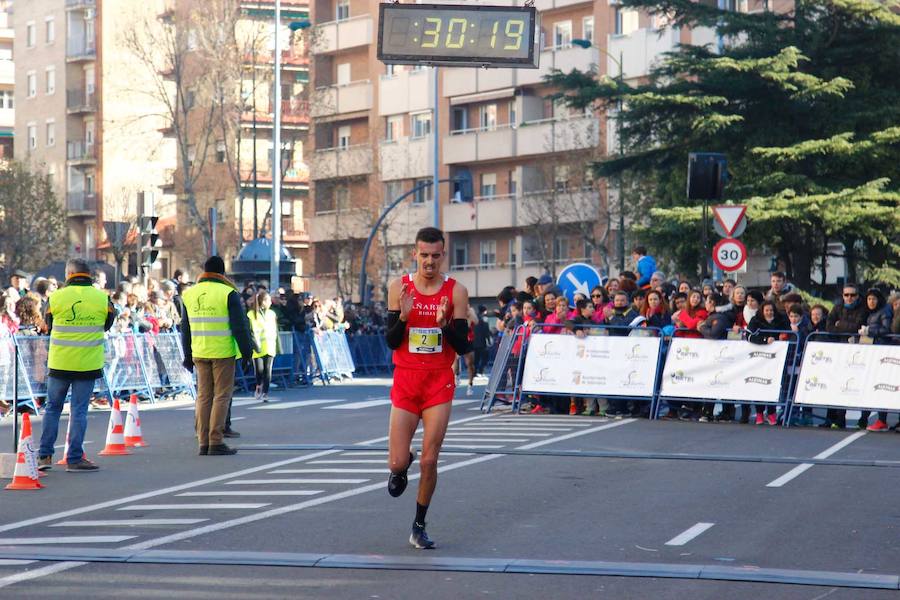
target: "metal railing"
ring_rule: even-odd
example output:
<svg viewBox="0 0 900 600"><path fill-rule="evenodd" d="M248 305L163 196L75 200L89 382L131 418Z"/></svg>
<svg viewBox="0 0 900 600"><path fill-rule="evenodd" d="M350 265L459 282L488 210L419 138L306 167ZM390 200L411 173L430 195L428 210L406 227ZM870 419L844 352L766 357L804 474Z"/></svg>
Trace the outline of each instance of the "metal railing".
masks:
<svg viewBox="0 0 900 600"><path fill-rule="evenodd" d="M66 105L68 110L86 112L97 110L97 98L96 93L92 93L88 94L84 88L79 89L73 89L67 90L66 95L67 100Z"/></svg>
<svg viewBox="0 0 900 600"><path fill-rule="evenodd" d="M67 192L66 197L66 204L68 212L96 213L97 207L97 197L95 193L91 192L78 191L76 192Z"/></svg>
<svg viewBox="0 0 900 600"><path fill-rule="evenodd" d="M96 144L86 144L84 140L67 141L67 160L73 161L96 160Z"/></svg>

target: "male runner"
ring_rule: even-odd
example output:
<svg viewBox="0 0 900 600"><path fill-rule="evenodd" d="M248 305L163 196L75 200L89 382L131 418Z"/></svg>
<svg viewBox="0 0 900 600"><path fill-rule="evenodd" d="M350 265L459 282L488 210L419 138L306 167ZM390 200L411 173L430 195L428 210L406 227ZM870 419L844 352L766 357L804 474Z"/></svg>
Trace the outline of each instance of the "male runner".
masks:
<svg viewBox="0 0 900 600"><path fill-rule="evenodd" d="M409 542L418 549L432 549L434 545L425 532L425 517L436 485L438 457L451 414L451 403L455 390L455 377L452 367L456 354L463 355L469 351L467 318L468 293L465 287L439 272L445 252L445 238L441 230L427 226L416 234L414 255L417 263L417 272L392 281L388 293L388 324L386 335L388 346L394 350L394 382L391 392L392 405L389 433L389 469L388 493L398 498L407 487L407 472L414 458L410 445L421 418L423 425L423 437L416 514Z"/></svg>

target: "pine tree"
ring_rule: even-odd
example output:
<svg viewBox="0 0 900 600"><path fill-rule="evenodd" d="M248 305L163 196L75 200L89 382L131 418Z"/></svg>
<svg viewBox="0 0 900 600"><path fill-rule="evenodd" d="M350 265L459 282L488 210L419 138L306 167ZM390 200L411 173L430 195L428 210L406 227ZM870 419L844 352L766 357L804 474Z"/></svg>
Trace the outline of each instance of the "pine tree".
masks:
<svg viewBox="0 0 900 600"><path fill-rule="evenodd" d="M612 107L621 100L625 105L618 118L625 154L597 162L594 169L602 177L631 176L649 186L650 194L631 209L641 218L635 232L663 257L671 257L682 270L694 271L701 258L697 241L701 226L701 208L685 198L687 154L693 151L725 152L733 179L726 189L726 200L748 204L749 225L744 240L752 248L766 247L783 261L792 280L805 288L811 284L811 270L822 265L830 243L842 242L851 278L863 277L900 286L900 42L900 16L891 10L897 4L870 0L797 0L791 13L736 13L688 0L623 0L623 5L667 18L672 27L714 27L723 40L722 50L685 45L666 55L645 83L633 85L587 72L554 73L549 79L572 106Z"/></svg>

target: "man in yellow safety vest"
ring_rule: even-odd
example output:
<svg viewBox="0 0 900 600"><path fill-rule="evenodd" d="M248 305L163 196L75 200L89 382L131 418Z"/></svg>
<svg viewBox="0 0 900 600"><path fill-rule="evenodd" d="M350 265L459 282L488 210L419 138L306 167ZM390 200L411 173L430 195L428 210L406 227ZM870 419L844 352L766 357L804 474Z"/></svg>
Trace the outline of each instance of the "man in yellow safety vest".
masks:
<svg viewBox="0 0 900 600"><path fill-rule="evenodd" d="M98 467L84 457L83 442L87 425L87 412L96 379L101 377L105 361L104 334L114 323L116 314L111 301L105 292L93 286L89 265L82 259L70 259L66 266L66 285L51 294L48 301L47 321L50 332L47 387L47 408L43 419L39 461L39 470L50 469L61 413L67 394L71 387L70 410L69 450L66 458L68 472L94 472Z"/></svg>
<svg viewBox="0 0 900 600"><path fill-rule="evenodd" d="M247 317L242 307L240 297L232 282L225 277L225 265L221 257L211 256L204 265L204 271L197 284L183 292L183 308L181 333L185 356L184 367L190 370L197 369L196 427L200 455L232 455L238 451L223 443L226 419L234 386L235 362L239 357L249 362L256 348Z"/></svg>

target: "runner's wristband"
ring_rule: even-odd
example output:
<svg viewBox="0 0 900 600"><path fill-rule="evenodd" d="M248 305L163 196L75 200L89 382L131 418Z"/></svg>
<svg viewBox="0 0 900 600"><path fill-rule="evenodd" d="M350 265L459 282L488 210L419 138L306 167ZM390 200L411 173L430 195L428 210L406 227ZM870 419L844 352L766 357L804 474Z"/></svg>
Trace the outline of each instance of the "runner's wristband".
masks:
<svg viewBox="0 0 900 600"><path fill-rule="evenodd" d="M387 318L387 327L385 331L385 336L388 347L394 350L398 349L403 342L403 338L406 331L406 322L400 319L400 311L388 311Z"/></svg>
<svg viewBox="0 0 900 600"><path fill-rule="evenodd" d="M442 328L442 332L445 339L454 349L458 355L465 355L472 350L468 341L468 320L464 318L458 318L453 320L452 324L448 324Z"/></svg>

